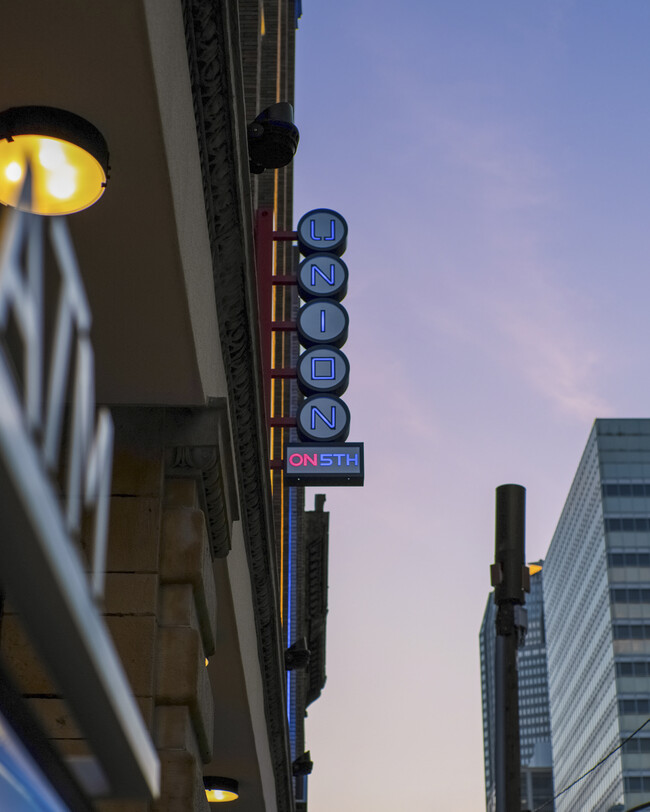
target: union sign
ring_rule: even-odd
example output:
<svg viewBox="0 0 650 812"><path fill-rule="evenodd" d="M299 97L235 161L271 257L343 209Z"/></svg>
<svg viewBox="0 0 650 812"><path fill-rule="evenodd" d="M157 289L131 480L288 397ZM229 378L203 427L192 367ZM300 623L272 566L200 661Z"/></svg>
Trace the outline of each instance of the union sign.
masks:
<svg viewBox="0 0 650 812"><path fill-rule="evenodd" d="M299 265L297 282L300 295L305 302L298 313L297 330L300 342L306 349L299 358L296 370L300 391L308 396L299 407L296 416L298 437L304 442L287 445L285 452L285 475L287 482L298 485L363 485L363 443L345 443L350 429L350 411L339 396L345 392L349 379L349 361L340 349L347 340L349 320L347 311L340 303L347 293L348 268L340 258L346 247L348 226L343 217L331 209L316 209L305 214L298 223L297 232L300 251L307 258Z"/></svg>

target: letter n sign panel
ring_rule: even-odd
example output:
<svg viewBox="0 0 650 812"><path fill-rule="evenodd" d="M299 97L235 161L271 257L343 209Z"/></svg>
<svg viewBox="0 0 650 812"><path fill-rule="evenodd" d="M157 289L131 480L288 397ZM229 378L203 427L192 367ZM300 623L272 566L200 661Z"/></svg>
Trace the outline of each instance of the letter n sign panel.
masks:
<svg viewBox="0 0 650 812"><path fill-rule="evenodd" d="M343 260L331 253L318 253L310 256L300 264L297 276L297 284L300 296L304 301L308 302L316 298L330 298L340 301L345 297L347 290L349 271Z"/></svg>
<svg viewBox="0 0 650 812"><path fill-rule="evenodd" d="M299 443L288 445L285 450L285 478L288 484L304 486L362 486L364 482L364 443L313 444Z"/></svg>
<svg viewBox="0 0 650 812"><path fill-rule="evenodd" d="M327 395L316 395L306 399L301 405L297 414L297 429L299 437L306 442L341 442L347 439L350 426L350 413L345 403L338 397Z"/></svg>

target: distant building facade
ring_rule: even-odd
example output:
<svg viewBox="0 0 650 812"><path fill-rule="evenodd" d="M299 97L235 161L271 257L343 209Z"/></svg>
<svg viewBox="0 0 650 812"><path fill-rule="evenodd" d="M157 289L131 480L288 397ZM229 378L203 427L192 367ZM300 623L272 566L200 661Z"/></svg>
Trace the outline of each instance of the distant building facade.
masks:
<svg viewBox="0 0 650 812"><path fill-rule="evenodd" d="M553 757L556 788L567 787L610 754L606 761L557 800L557 812L601 812L634 807L650 798L650 725L613 752L650 717L650 419L600 419L595 422L544 563L544 587Z"/></svg>
<svg viewBox="0 0 650 812"><path fill-rule="evenodd" d="M522 809L535 809L553 798L553 778L550 739L550 725L542 578L542 562L531 565L531 592L525 597L528 616L528 628L525 644L519 651L519 703L522 792ZM495 786L495 668L494 663L496 606L492 593L488 599L480 633L480 646L483 716L486 805L488 812L494 812L496 807ZM551 812L554 808L552 803L545 807Z"/></svg>

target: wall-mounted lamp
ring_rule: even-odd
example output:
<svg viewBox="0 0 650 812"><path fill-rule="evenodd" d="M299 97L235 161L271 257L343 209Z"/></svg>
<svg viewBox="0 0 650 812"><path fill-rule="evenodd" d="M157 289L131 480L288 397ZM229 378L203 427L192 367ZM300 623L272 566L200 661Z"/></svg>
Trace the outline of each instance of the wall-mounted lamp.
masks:
<svg viewBox="0 0 650 812"><path fill-rule="evenodd" d="M204 776L204 786L208 803L219 803L233 801L239 797L239 792L238 783L236 780L223 777L213 776Z"/></svg>
<svg viewBox="0 0 650 812"><path fill-rule="evenodd" d="M247 128L250 165L250 171L255 174L260 174L266 170L284 167L291 162L297 150L299 139L299 132L293 120L293 106L287 102L278 102L263 110Z"/></svg>
<svg viewBox="0 0 650 812"><path fill-rule="evenodd" d="M27 106L11 108L0 113L0 203L17 208L26 208L19 200L28 165L31 170L32 183L30 212L42 215L64 215L83 210L97 201L104 194L108 173L108 147L102 134L90 123L75 114L52 107Z"/></svg>

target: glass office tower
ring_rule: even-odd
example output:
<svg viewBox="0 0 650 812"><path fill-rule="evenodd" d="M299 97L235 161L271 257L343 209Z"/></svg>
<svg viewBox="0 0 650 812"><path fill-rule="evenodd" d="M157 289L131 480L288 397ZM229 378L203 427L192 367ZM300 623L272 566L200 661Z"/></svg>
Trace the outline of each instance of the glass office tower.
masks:
<svg viewBox="0 0 650 812"><path fill-rule="evenodd" d="M531 592L525 597L528 616L528 628L525 644L518 652L519 677L519 704L522 793L522 809L533 810L553 798L553 779L551 758L549 706L544 621L544 612L542 578L542 561L530 566L531 576ZM495 812L495 703L494 664L496 607L493 594L489 595L480 633L481 676L482 682L486 806L488 812ZM552 802L545 807L545 811L553 812L554 807Z"/></svg>
<svg viewBox="0 0 650 812"><path fill-rule="evenodd" d="M544 572L544 586L552 741L556 791L568 786L611 753L650 716L650 419L602 419L595 422L547 555ZM650 798L650 724L557 800L557 812L601 812L635 806Z"/></svg>

